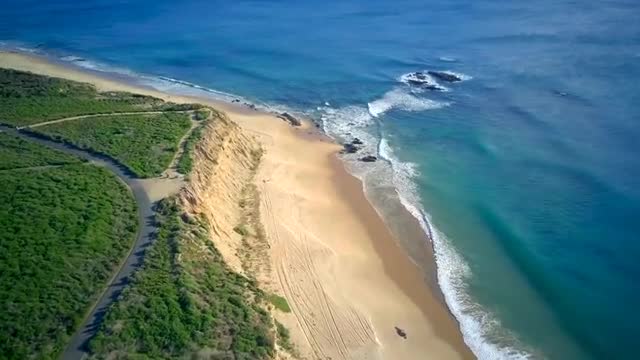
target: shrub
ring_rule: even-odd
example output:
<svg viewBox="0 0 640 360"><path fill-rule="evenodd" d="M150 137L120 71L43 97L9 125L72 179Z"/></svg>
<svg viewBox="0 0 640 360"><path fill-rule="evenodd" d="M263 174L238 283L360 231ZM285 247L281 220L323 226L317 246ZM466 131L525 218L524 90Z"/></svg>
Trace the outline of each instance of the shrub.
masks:
<svg viewBox="0 0 640 360"><path fill-rule="evenodd" d="M63 349L69 337L80 323L84 314L96 299L103 286L132 244L137 230L137 219L135 202L127 188L113 175L104 169L89 165L68 165L57 168L0 172L0 205L0 296L0 359L56 358Z"/></svg>

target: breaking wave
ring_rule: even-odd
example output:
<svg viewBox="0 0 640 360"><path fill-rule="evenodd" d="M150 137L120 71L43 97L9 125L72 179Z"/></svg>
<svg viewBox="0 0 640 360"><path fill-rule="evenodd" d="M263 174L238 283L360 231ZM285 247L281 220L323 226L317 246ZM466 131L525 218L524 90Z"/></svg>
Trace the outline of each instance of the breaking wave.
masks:
<svg viewBox="0 0 640 360"><path fill-rule="evenodd" d="M393 171L393 184L403 205L419 222L423 230L432 241L437 269L438 283L449 309L458 321L466 344L479 359L503 360L522 359L528 359L532 356L527 352L511 346L496 344L490 341L491 335L498 332L503 336L509 336L505 343L518 344L518 340L508 335L503 335L505 331L496 317L483 308L471 298L468 291L467 284L473 274L464 260L456 251L442 232L432 226L430 217L423 209L414 179L419 173L415 164L398 160L387 140L382 138L379 144L379 156L389 163Z"/></svg>
<svg viewBox="0 0 640 360"><path fill-rule="evenodd" d="M376 100L368 103L368 109L371 116L376 117L392 109L397 109L405 111L421 111L440 108L449 105L449 103L436 101L418 97L400 88L396 88L384 94L382 98Z"/></svg>

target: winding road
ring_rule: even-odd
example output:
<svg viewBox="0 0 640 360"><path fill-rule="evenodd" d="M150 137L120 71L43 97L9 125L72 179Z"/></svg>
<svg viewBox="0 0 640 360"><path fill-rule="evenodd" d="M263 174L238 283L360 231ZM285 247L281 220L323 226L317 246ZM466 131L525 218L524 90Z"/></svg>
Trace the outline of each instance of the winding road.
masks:
<svg viewBox="0 0 640 360"><path fill-rule="evenodd" d="M81 325L70 339L66 348L61 357L64 360L77 360L85 358L88 354L88 342L97 332L110 306L115 302L122 291L128 284L133 273L142 265L145 249L153 242L153 235L156 229L153 209L155 202L152 198L158 199L170 195L166 189L176 191L181 186L176 186L176 180L156 178L148 180L138 178L128 169L107 156L98 155L61 143L48 140L16 128L0 125L1 131L83 158L95 165L107 168L128 186L134 196L138 209L139 230L135 241L126 258L121 264L100 295L99 299L87 313ZM152 185L164 189L160 191L151 191L150 181Z"/></svg>

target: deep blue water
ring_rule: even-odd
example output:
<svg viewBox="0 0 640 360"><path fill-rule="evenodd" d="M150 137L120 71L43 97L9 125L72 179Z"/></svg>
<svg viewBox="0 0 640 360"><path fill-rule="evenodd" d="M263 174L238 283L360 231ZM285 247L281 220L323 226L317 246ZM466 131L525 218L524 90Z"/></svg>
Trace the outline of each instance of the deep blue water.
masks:
<svg viewBox="0 0 640 360"><path fill-rule="evenodd" d="M384 159L368 168L354 163L351 169L373 188L380 183L395 186L405 205L419 217L426 216L434 227L439 281L452 312L459 318L466 341L480 358L505 358L523 355L563 359L633 359L640 319L636 306L640 301L640 2L634 0L607 1L525 0L283 1L234 1L186 0L182 1L66 0L0 0L0 39L8 47L26 47L59 57L72 55L90 59L75 64L174 78L243 97L256 102L305 114L322 123L327 132L338 139L363 138L367 144L363 152L379 153ZM449 70L472 77L455 85L439 81L448 91L425 90L399 81L403 74L425 70ZM158 82L153 85L185 92L173 83Z"/></svg>

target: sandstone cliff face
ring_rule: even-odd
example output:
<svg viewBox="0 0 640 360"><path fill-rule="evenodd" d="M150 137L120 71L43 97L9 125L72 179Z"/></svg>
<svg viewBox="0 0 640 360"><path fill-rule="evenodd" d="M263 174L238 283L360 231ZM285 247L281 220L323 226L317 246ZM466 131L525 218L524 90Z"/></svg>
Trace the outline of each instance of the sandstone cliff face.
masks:
<svg viewBox="0 0 640 360"><path fill-rule="evenodd" d="M245 134L240 127L225 116L221 116L204 126L202 138L196 146L194 153L194 165L189 182L180 194L180 200L187 212L191 214L203 216L207 219L212 240L226 262L235 272L244 273L238 253L241 245L242 237L234 229L237 225L242 215L241 203L244 187L252 181L261 151L261 146L254 137Z"/></svg>

